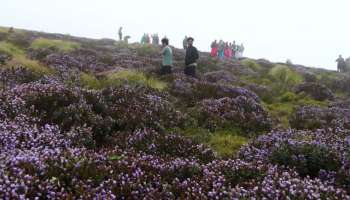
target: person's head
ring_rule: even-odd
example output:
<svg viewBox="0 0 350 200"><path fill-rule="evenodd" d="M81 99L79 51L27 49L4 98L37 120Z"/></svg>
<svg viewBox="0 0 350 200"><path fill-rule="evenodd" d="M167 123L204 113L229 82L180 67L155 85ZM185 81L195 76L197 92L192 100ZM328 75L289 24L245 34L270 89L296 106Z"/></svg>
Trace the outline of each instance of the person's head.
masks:
<svg viewBox="0 0 350 200"><path fill-rule="evenodd" d="M187 38L187 40L188 46L192 46L193 44L194 39L191 37Z"/></svg>
<svg viewBox="0 0 350 200"><path fill-rule="evenodd" d="M166 46L169 45L169 40L166 38L164 38L160 41L162 42L162 46Z"/></svg>
<svg viewBox="0 0 350 200"><path fill-rule="evenodd" d="M339 55L339 58L342 58L342 55Z"/></svg>

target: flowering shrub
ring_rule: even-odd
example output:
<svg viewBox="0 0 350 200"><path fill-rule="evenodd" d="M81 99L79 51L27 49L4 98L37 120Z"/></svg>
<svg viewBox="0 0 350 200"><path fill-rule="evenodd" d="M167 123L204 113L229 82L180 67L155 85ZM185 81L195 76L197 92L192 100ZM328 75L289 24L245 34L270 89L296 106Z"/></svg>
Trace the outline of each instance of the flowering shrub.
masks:
<svg viewBox="0 0 350 200"><path fill-rule="evenodd" d="M299 143L293 144L287 143L285 144L281 144L278 149L274 149L271 154L270 157L271 162L277 164L291 167L295 167L299 174L304 177L308 175L312 177L315 177L319 175L320 170L335 171L339 170L341 166L341 161L336 154L326 147L321 145L305 143Z"/></svg>
<svg viewBox="0 0 350 200"><path fill-rule="evenodd" d="M329 181L334 184L348 189L346 184L349 179L349 174L345 173L343 169L348 169L349 159L349 153L348 148L350 143L346 142L350 137L350 131L340 128L335 129L319 129L316 131L297 131L291 130L283 132L279 131L274 131L267 135L261 136L250 144L242 149L239 155L243 159L247 161L259 161L265 163L271 163L293 168L303 177L308 176L314 178L318 178L324 181ZM337 181L336 177L343 177Z"/></svg>
<svg viewBox="0 0 350 200"><path fill-rule="evenodd" d="M296 87L296 92L298 93L303 92L309 95L316 100L322 101L327 100L332 100L334 99L334 95L330 89L329 89L325 86L321 84L315 83L305 83L301 84Z"/></svg>
<svg viewBox="0 0 350 200"><path fill-rule="evenodd" d="M199 105L199 123L209 128L215 128L220 126L224 126L227 124L235 126L233 127L238 127L245 131L250 131L259 132L268 131L271 127L271 121L267 113L254 99L243 96L240 96L236 98L223 98L215 100L206 100L202 101Z"/></svg>
<svg viewBox="0 0 350 200"><path fill-rule="evenodd" d="M349 118L348 118L350 110L348 109L336 108L338 107L325 108L310 106L298 107L290 120L290 124L292 128L301 129L308 130L306 129L311 129L311 130L315 129L340 126L345 127L349 127Z"/></svg>
<svg viewBox="0 0 350 200"><path fill-rule="evenodd" d="M167 127L181 126L184 121L184 118L180 112L176 110L170 102L166 100L166 97L160 93L150 89L144 88L134 88L122 87L120 88L108 88L102 91L106 107L108 108L108 113L112 118L116 120L121 130L134 130L140 128L147 127L157 129L163 129Z"/></svg>
<svg viewBox="0 0 350 200"><path fill-rule="evenodd" d="M235 98L239 96L245 96L253 99L258 102L260 102L259 97L253 92L245 88L237 87L221 84L212 83L204 81L199 81L195 79L179 75L175 75L173 78L171 87L170 88L170 93L180 98L184 101L190 105L194 104L199 101L212 98L216 99L226 97Z"/></svg>
<svg viewBox="0 0 350 200"><path fill-rule="evenodd" d="M208 148L203 145L196 144L191 140L178 135L171 134L169 135L161 134L151 130L139 130L128 136L126 148L132 148L137 150L148 154L152 154L161 156L180 157L187 158L192 157L204 162L208 162L214 160L215 156L212 150Z"/></svg>

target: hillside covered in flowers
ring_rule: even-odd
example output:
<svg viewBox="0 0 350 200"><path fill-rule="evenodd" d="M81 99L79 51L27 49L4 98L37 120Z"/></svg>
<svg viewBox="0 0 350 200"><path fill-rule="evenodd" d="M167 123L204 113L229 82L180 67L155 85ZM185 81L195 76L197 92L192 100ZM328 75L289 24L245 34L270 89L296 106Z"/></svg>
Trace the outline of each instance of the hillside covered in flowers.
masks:
<svg viewBox="0 0 350 200"><path fill-rule="evenodd" d="M59 34L53 34L0 27L0 199L316 199L350 199L350 84L350 75L288 63L273 63L263 59L220 60L210 57L209 53L201 52L198 67L198 78L186 77L183 73L184 50L174 49L174 74L162 76L158 73L161 63L160 46L129 44L109 39L96 40Z"/></svg>

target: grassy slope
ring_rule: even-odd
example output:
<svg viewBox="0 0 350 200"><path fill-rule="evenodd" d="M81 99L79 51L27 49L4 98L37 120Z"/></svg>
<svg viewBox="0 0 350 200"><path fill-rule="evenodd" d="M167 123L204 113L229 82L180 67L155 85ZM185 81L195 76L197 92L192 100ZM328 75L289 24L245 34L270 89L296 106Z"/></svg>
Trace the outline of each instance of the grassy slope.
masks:
<svg viewBox="0 0 350 200"><path fill-rule="evenodd" d="M280 123L281 127L289 128L288 120L293 111L296 106L305 105L314 105L325 106L329 103L317 101L304 94L295 94L292 89L296 85L303 82L303 77L290 66L278 64L269 69L261 66L256 61L249 59L245 59L241 64L255 73L250 75L238 76L243 86L249 84L256 84L260 86L264 86L272 89L272 93L263 99L263 104L274 119ZM118 85L127 83L133 85L144 85L154 89L167 91L167 83L152 75L137 71L128 70L107 75L104 79L97 79L94 74L85 73L81 72L81 79L84 86L90 89L99 89L105 87ZM210 145L222 156L230 156L236 152L239 147L249 141L249 139L241 136L238 130L222 130L212 133L207 130L201 128L194 125L191 127L187 127L179 131L192 138ZM39 74L51 74L52 70L37 61L28 59L25 54L26 48L20 47L8 41L0 41L0 51L9 54L14 58L4 67L22 65ZM41 36L31 42L30 47L35 49L40 48L55 48L62 52L68 53L82 47L81 43L56 39L49 39ZM338 76L336 73L324 70L320 71L314 70L309 70L315 74L321 83ZM136 55L143 56L157 52L153 47L142 46L137 49ZM209 67L198 70L201 72L205 72L217 70L227 70L218 63L210 60ZM0 27L0 32L6 33L9 28ZM348 96L338 92L337 94L342 97ZM122 48L116 42L115 48ZM122 45L123 49L128 45ZM21 33L26 32L21 29Z"/></svg>

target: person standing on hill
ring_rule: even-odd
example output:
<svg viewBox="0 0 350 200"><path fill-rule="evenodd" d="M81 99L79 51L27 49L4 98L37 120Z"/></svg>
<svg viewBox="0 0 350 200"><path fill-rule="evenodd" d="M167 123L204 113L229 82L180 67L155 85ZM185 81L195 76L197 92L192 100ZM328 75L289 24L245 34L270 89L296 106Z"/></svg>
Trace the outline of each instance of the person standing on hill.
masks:
<svg viewBox="0 0 350 200"><path fill-rule="evenodd" d="M161 52L162 56L162 64L160 73L161 75L170 74L172 71L173 59L173 55L171 47L169 45L169 40L167 38L163 38L161 41L162 45L163 48Z"/></svg>
<svg viewBox="0 0 350 200"><path fill-rule="evenodd" d="M118 33L119 37L119 41L122 41L123 37L122 38L123 33L122 35L122 29L124 28L120 27Z"/></svg>
<svg viewBox="0 0 350 200"><path fill-rule="evenodd" d="M186 50L188 45L187 42L188 38L186 35L183 41L183 49Z"/></svg>
<svg viewBox="0 0 350 200"><path fill-rule="evenodd" d="M212 41L211 48L211 56L213 57L217 57L218 49L218 44L216 39L213 43Z"/></svg>
<svg viewBox="0 0 350 200"><path fill-rule="evenodd" d="M218 46L218 56L220 59L224 59L224 56L225 44L223 40L220 40Z"/></svg>
<svg viewBox="0 0 350 200"><path fill-rule="evenodd" d="M153 36L152 34L152 44L155 45L159 45L159 38L158 34L154 34Z"/></svg>
<svg viewBox="0 0 350 200"><path fill-rule="evenodd" d="M344 72L346 67L346 64L344 58L343 59L342 55L339 55L338 59L335 61L338 63L337 66L337 71L340 72Z"/></svg>
<svg viewBox="0 0 350 200"><path fill-rule="evenodd" d="M184 73L189 76L195 77L196 75L197 60L199 57L199 55L197 50L193 45L193 41L195 40L191 37L190 36L187 40L187 46L185 60L185 64L186 66L184 70Z"/></svg>

